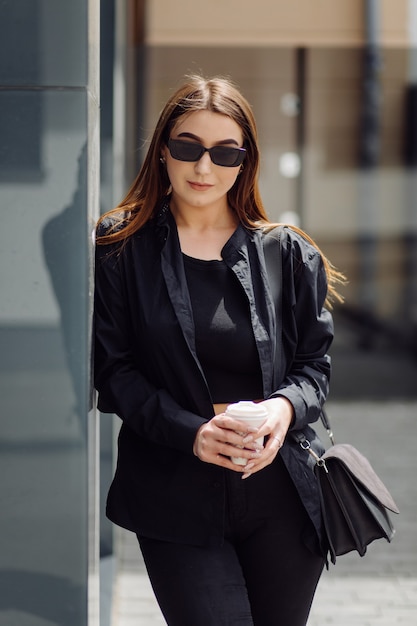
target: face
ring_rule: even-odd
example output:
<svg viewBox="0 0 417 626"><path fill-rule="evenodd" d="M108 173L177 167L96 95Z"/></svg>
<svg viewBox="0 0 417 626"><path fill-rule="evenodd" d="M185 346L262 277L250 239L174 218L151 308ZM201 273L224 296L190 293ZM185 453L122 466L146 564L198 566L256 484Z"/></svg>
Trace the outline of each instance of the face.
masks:
<svg viewBox="0 0 417 626"><path fill-rule="evenodd" d="M213 164L209 152L204 152L200 159L194 162L187 162L173 158L167 146L163 147L162 155L166 161L167 171L172 187L172 199L176 206L183 209L214 207L227 209L227 193L234 184L239 173L240 165L229 167ZM233 148L240 148L243 144L243 136L239 125L232 119L224 115L205 110L194 112L181 118L173 128L170 138L200 144L207 148L215 146L225 146Z"/></svg>

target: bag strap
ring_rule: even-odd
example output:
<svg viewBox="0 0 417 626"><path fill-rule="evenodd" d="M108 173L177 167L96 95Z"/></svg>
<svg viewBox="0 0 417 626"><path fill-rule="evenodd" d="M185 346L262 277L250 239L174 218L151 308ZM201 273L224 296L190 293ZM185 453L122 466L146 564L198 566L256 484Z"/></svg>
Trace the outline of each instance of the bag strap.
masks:
<svg viewBox="0 0 417 626"><path fill-rule="evenodd" d="M310 454L314 459L317 465L324 468L325 471L327 472L326 464L324 459L316 454L316 452L312 449L310 441L307 438L302 432L298 431L293 431L291 435L294 441L299 444L301 448ZM324 408L322 408L320 415L321 420L328 434L330 440L333 446L335 445L335 442L333 433L328 415Z"/></svg>
<svg viewBox="0 0 417 626"><path fill-rule="evenodd" d="M324 427L326 430L332 445L335 445L335 441L333 431L331 426L329 417L326 410L322 407L320 415L320 418Z"/></svg>

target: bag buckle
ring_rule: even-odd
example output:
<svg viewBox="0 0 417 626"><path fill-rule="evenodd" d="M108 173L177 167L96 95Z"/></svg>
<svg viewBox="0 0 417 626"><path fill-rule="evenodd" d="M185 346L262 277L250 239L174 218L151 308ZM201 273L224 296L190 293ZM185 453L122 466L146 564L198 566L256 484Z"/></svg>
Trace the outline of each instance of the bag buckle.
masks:
<svg viewBox="0 0 417 626"><path fill-rule="evenodd" d="M328 469L327 468L325 459L317 455L317 453L311 448L311 444L309 440L306 438L299 442L299 444L303 450L307 451L314 459L317 465L325 470L326 473L328 473Z"/></svg>

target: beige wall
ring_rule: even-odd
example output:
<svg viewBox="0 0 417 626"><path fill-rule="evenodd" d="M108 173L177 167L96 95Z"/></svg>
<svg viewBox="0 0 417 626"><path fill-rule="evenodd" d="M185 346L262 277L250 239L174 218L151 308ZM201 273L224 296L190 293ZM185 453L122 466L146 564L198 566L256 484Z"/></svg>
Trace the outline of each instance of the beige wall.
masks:
<svg viewBox="0 0 417 626"><path fill-rule="evenodd" d="M333 237L336 231L343 236L350 236L367 229L381 236L401 233L406 224L403 150L404 136L404 100L407 71L407 50L382 50L382 67L379 80L380 98L380 154L377 168L373 174L373 199L376 208L368 207L368 215L363 215L362 199L363 193L362 179L358 172L358 154L360 142L360 127L362 78L362 58L360 50L350 49L329 50L323 49L311 49L309 55L306 102L306 120L307 136L306 140L305 181L308 206L305 225L307 229L320 232L324 236Z"/></svg>
<svg viewBox="0 0 417 626"><path fill-rule="evenodd" d="M362 44L364 37L364 0L193 0L147 0L146 43L152 45L242 45L246 46L275 45L323 45L340 46ZM384 45L401 45L407 41L408 0L380 0L381 18L381 38Z"/></svg>

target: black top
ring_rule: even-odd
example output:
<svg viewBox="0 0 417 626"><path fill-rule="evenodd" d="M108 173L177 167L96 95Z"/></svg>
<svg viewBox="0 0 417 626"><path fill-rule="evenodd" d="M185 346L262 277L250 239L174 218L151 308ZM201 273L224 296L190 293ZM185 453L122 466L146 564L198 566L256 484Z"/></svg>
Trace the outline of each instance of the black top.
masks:
<svg viewBox="0 0 417 626"><path fill-rule="evenodd" d="M196 352L205 374L214 403L227 402L242 400L254 400L262 397L262 378L259 359L250 318L249 304L246 296L234 273L223 260L202 260L183 255L185 271L192 305L195 329Z"/></svg>

